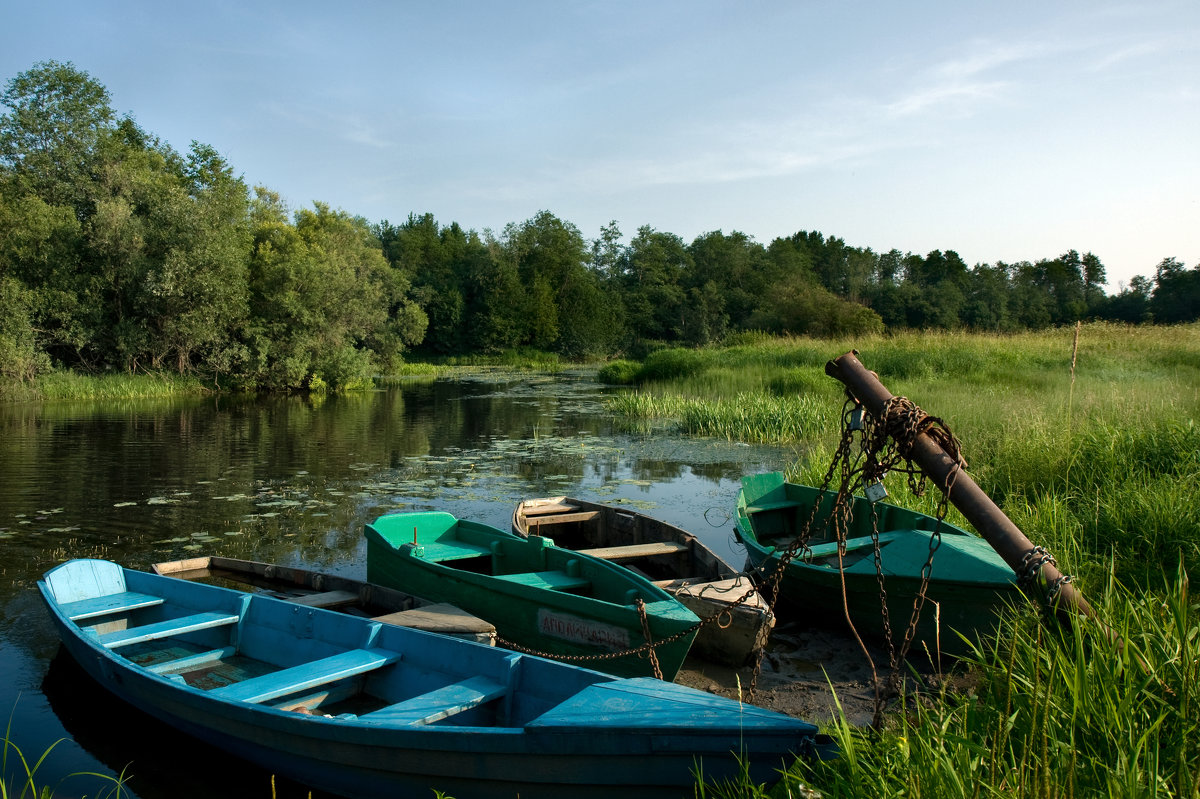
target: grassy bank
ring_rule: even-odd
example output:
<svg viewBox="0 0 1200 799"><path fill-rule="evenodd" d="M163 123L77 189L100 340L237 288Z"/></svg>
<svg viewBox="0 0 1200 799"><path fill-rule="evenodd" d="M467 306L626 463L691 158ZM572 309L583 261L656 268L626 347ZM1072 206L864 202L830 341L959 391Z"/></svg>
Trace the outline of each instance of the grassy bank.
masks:
<svg viewBox="0 0 1200 799"><path fill-rule="evenodd" d="M1197 604L1189 597L1187 575L1200 566L1200 426L1200 325L1154 328L1095 324L1082 327L1073 371L1074 329L1012 335L912 334L847 341L760 338L702 351L666 351L613 371L636 389L609 406L632 423L663 419L687 432L749 442L791 442L808 455L788 471L794 481L820 485L838 438L842 385L824 375L824 362L852 349L894 394L907 396L931 414L943 418L961 440L971 475L1033 541L1048 547L1126 644L1119 649L1088 623L1066 636L1043 626L1032 614L1011 620L1004 635L969 663L975 687L970 692L946 691L914 700L881 731L835 726L844 753L839 760L795 773L777 795L811 784L827 796L932 797L1025 796L1200 796L1200 755L1195 708L1200 695L1200 641ZM889 501L931 512L937 496L912 497L900 479L892 479ZM734 795L755 795L745 785Z"/></svg>
<svg viewBox="0 0 1200 799"><path fill-rule="evenodd" d="M1189 572L1200 565L1200 510L1192 499L1200 492L1200 325L1151 328L1095 324L1082 327L1074 374L1071 368L1074 329L1015 335L917 334L829 342L804 339L768 339L699 351L671 350L654 354L635 370L636 389L610 402L610 410L632 423L667 419L684 432L748 442L797 443L810 456L792 467L790 476L799 482L819 484L837 442L843 386L823 373L825 362L853 348L894 394L907 396L931 414L943 418L962 441L971 474L1032 539L1048 546L1096 586L1104 579L1111 558L1118 578L1138 584L1161 582L1160 566L1183 559ZM914 499L899 483L891 488L893 501L928 511L932 498Z"/></svg>
<svg viewBox="0 0 1200 799"><path fill-rule="evenodd" d="M90 375L64 370L56 370L40 376L35 384L30 386L7 386L0 394L0 399L11 401L68 400L103 400L156 398L207 394L214 390L213 386L203 384L199 378L168 373L139 374L117 373L98 375Z"/></svg>

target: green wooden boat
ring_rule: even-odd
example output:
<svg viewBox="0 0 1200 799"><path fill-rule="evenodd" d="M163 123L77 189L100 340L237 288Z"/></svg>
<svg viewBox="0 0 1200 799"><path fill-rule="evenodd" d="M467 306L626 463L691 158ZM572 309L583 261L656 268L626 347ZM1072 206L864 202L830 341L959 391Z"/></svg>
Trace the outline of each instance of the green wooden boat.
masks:
<svg viewBox="0 0 1200 799"><path fill-rule="evenodd" d="M807 620L844 621L843 576L839 574L838 545L827 525L835 494L787 482L779 472L743 477L737 505L736 536L748 551L748 566L755 568L763 581L771 580L781 566L781 555L813 518L808 551L800 551L782 574L777 609ZM957 655L967 650L961 635L970 639L993 631L1000 608L1018 596L1014 572L985 540L942 521L940 543L935 552L924 604L910 651ZM874 505L878 520L880 556L893 642L900 644L909 623L937 520L931 516L880 502ZM843 558L846 605L855 628L864 635L885 641L882 609L872 533L872 508L867 498L854 497ZM821 503L814 517L813 507L820 497Z"/></svg>
<svg viewBox="0 0 1200 799"><path fill-rule="evenodd" d="M698 623L698 617L671 595L640 576L607 561L560 548L542 536L519 537L484 524L458 519L445 511L385 515L366 526L368 580L454 605L495 625L501 638L553 657L607 655L641 646L646 640L636 601L642 599L651 637L655 642L682 633ZM642 676L654 673L650 659L645 654L581 661L580 665L622 676ZM655 649L664 680L672 680L680 668L695 635L693 631Z"/></svg>

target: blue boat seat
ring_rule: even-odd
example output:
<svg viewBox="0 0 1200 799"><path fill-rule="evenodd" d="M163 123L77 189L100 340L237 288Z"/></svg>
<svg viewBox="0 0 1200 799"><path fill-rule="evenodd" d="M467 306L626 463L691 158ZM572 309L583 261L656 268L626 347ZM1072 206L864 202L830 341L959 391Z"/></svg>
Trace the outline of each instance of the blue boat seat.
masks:
<svg viewBox="0 0 1200 799"><path fill-rule="evenodd" d="M241 616L236 613L205 612L98 635L99 642L104 646L111 649L148 641L166 638L215 627L236 624Z"/></svg>
<svg viewBox="0 0 1200 799"><path fill-rule="evenodd" d="M400 653L382 649L356 649L213 689L207 693L213 696L251 703L260 703L303 690L326 684L384 667L401 660Z"/></svg>
<svg viewBox="0 0 1200 799"><path fill-rule="evenodd" d="M236 647L228 646L145 666L149 672L160 674L166 674L170 672L175 672L180 674L212 665L224 659L232 657L237 653Z"/></svg>
<svg viewBox="0 0 1200 799"><path fill-rule="evenodd" d="M463 681L449 685L359 716L360 720L390 725L423 725L432 723L504 696L507 690L504 686L485 677L475 676Z"/></svg>
<svg viewBox="0 0 1200 799"><path fill-rule="evenodd" d="M554 570L550 571L520 573L501 575L495 575L495 579L502 580L530 587L564 591L580 590L589 586L589 581L585 578L569 575L563 571Z"/></svg>
<svg viewBox="0 0 1200 799"><path fill-rule="evenodd" d="M164 602L163 598L129 591L63 603L58 607L71 621L79 621L105 615L132 611L137 609L159 605Z"/></svg>

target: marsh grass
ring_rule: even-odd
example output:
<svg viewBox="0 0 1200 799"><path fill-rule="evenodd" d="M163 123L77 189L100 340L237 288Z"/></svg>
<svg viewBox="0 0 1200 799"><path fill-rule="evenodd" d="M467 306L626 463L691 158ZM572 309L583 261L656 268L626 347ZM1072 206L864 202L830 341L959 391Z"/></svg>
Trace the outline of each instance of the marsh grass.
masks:
<svg viewBox="0 0 1200 799"><path fill-rule="evenodd" d="M1076 575L1101 582L1111 560L1118 579L1149 586L1161 579L1161 567L1182 561L1189 572L1200 566L1200 504L1190 498L1200 496L1200 386L1200 325L1149 328L1092 323L1081 328L1074 383L1070 380L1074 328L1008 336L960 333L907 334L850 341L761 338L734 346L697 351L659 351L648 358L635 391L613 399L608 407L621 418L668 422L682 432L748 442L799 443L809 455L790 470L791 480L819 485L837 441L843 386L824 374L824 363L852 348L892 393L909 397L930 414L943 419L962 441L971 476L1034 541L1050 548ZM937 497L911 498L900 480L888 481L893 501L930 513Z"/></svg>
<svg viewBox="0 0 1200 799"><path fill-rule="evenodd" d="M204 385L196 376L183 376L171 373L138 374L118 373L102 375L90 375L62 370L57 370L39 377L35 394L23 398L28 399L59 400L97 400L159 398L173 396L200 395L211 393L213 387Z"/></svg>
<svg viewBox="0 0 1200 799"><path fill-rule="evenodd" d="M1002 632L954 671L961 679L909 698L880 730L853 727L843 717L832 726L841 757L817 764L800 763L772 792L749 784L725 786L720 796L804 796L810 784L827 797L1200 797L1200 607L1189 597L1187 576L1200 562L1200 325L1147 328L1092 323L1081 328L1073 384L1071 366L1074 329L1004 336L952 333L912 334L847 341L754 338L667 362L687 365L667 380L663 369L640 372L636 394L612 401L613 412L668 420L682 431L741 440L793 442L807 455L788 470L789 480L819 486L837 444L842 387L823 373L824 362L853 348L887 388L945 421L962 441L969 473L1034 542L1049 547L1065 571L1074 574L1103 624L1083 620L1066 632L1028 610L1005 621ZM889 502L932 513L939 497L936 488L917 498L895 474L888 482ZM952 508L947 520L966 527L965 520ZM1114 646L1107 631L1116 630L1124 646Z"/></svg>
<svg viewBox="0 0 1200 799"><path fill-rule="evenodd" d="M1160 597L1140 596L1111 581L1095 603L1101 617L1120 635L1123 645L1115 646L1104 626L1081 620L1068 632L1026 615L1007 619L999 636L968 659L974 686L968 691L946 687L932 696L907 697L907 709L881 730L857 728L841 719L831 729L842 754L838 760L797 764L789 778L818 788L824 796L947 797L1019 796L1024 797L1194 797L1200 794L1200 723L1196 713L1200 696L1200 636L1196 635L1200 606L1189 594L1186 574L1180 570Z"/></svg>

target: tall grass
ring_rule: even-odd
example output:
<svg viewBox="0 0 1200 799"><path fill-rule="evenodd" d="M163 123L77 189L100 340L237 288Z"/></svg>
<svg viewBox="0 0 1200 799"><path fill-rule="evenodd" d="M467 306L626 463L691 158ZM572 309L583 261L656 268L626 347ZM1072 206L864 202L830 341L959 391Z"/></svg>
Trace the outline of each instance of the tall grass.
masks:
<svg viewBox="0 0 1200 799"><path fill-rule="evenodd" d="M57 369L38 378L35 398L49 400L100 400L154 398L187 395L199 395L210 393L214 388L204 385L196 376L184 376L171 373L137 374L120 373L101 375L89 375Z"/></svg>
<svg viewBox="0 0 1200 799"><path fill-rule="evenodd" d="M962 441L971 475L1034 541L1050 547L1064 564L1090 581L1103 581L1111 560L1119 579L1148 586L1161 579L1160 567L1182 561L1189 572L1200 567L1200 504L1191 499L1200 492L1200 350L1200 325L1156 328L1093 324L1082 327L1073 391L1069 374L1074 330L1056 330L1007 336L943 333L872 337L856 342L772 339L683 355L667 350L648 357L637 391L611 400L609 408L621 418L668 420L683 432L749 442L800 443L810 455L789 472L797 482L820 483L837 440L843 386L824 374L824 363L855 346L861 359L893 393L910 397L930 414L943 418ZM933 501L912 498L902 485L892 486L893 500L926 511Z"/></svg>
<svg viewBox="0 0 1200 799"><path fill-rule="evenodd" d="M1200 605L1189 594L1186 574L1180 571L1162 597L1143 597L1111 582L1096 605L1100 615L1119 633L1124 645L1115 646L1104 627L1081 619L1070 632L1040 624L1029 616L1010 618L994 641L969 659L975 685L967 691L944 688L932 697L908 697L907 710L879 732L837 721L831 731L842 751L839 760L797 764L788 779L814 786L826 797L1072 797L1194 797L1200 795L1200 642Z"/></svg>
<svg viewBox="0 0 1200 799"><path fill-rule="evenodd" d="M820 484L838 440L842 386L823 374L824 362L854 348L892 393L907 396L932 415L943 418L962 441L969 473L1031 539L1054 552L1062 569L1074 574L1102 624L1080 619L1072 631L1059 630L1030 612L1007 620L1002 633L964 662L952 682L906 701L881 730L856 728L842 719L832 728L841 748L840 759L798 765L771 796L807 796L810 785L828 797L1200 797L1200 608L1188 593L1188 576L1200 562L1200 325L1146 328L1093 323L1082 327L1072 387L1072 329L1006 336L945 333L869 337L855 341L749 338L728 347L686 355L658 355L635 372L636 393L612 401L614 413L665 418L684 431L748 441L796 442L807 455L787 471L795 482ZM931 513L938 491L914 498L901 480L889 480L890 501ZM731 785L722 796L764 796L760 785ZM1116 630L1124 645L1115 647L1107 631ZM965 523L952 509L950 521Z"/></svg>

